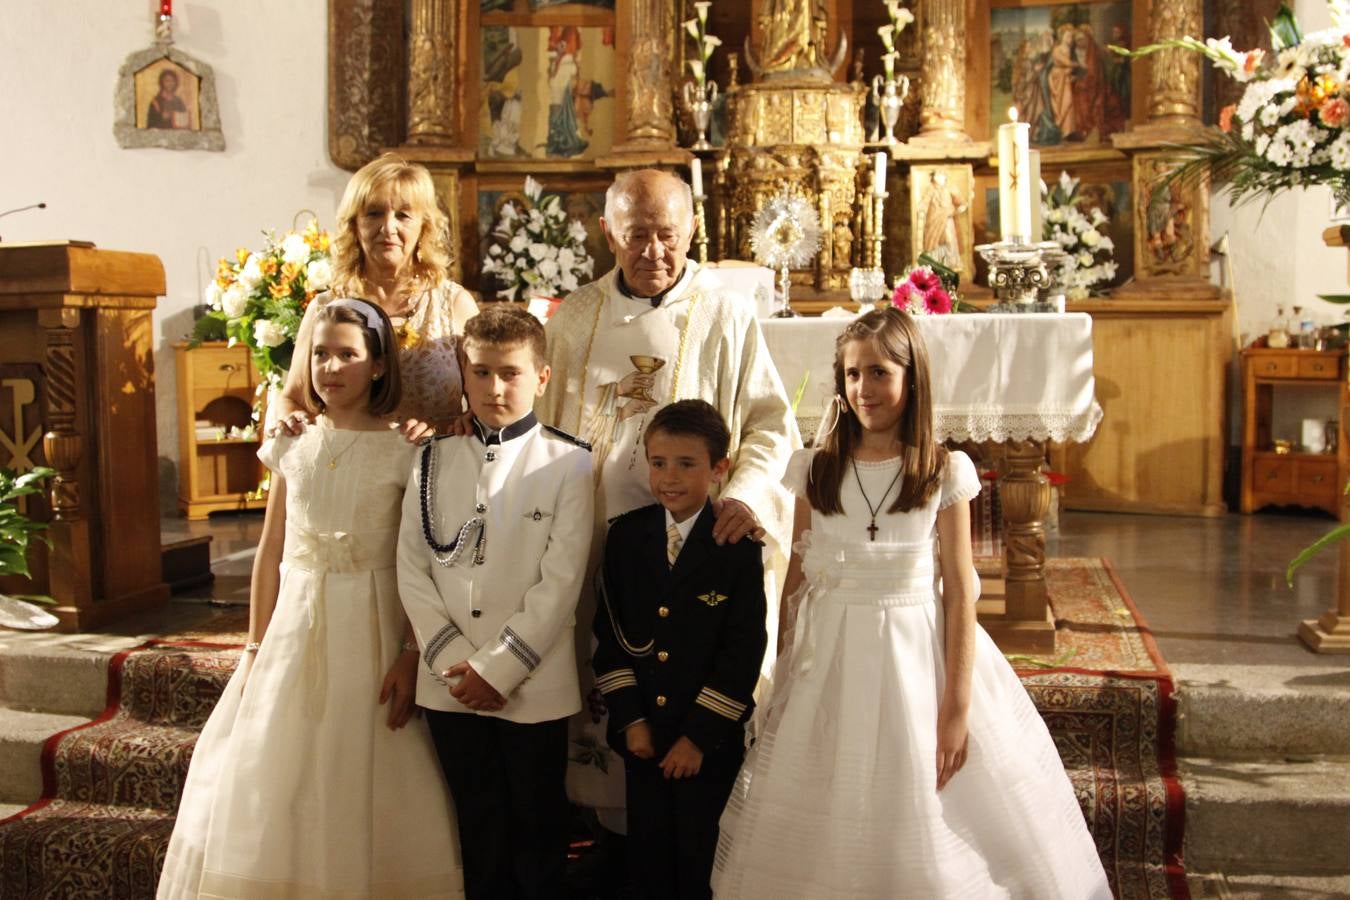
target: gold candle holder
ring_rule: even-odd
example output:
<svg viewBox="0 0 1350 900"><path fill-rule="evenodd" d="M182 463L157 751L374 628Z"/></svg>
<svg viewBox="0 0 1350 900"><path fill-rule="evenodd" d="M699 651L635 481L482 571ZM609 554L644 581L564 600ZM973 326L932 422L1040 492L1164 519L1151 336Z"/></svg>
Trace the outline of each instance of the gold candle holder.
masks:
<svg viewBox="0 0 1350 900"><path fill-rule="evenodd" d="M694 241L698 262L703 263L708 263L708 248L709 244L708 231L706 225L706 217L705 204L707 197L703 194L697 194L693 196L694 206Z"/></svg>

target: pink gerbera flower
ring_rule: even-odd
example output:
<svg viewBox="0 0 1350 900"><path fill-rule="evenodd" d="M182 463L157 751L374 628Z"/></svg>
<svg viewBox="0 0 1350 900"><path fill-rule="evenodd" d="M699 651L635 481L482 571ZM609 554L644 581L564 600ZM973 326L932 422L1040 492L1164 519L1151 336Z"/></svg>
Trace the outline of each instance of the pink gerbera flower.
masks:
<svg viewBox="0 0 1350 900"><path fill-rule="evenodd" d="M915 290L910 281L904 281L896 286L892 295L891 302L893 306L903 310L907 310L914 296Z"/></svg>
<svg viewBox="0 0 1350 900"><path fill-rule="evenodd" d="M927 293L924 297L924 306L930 314L946 314L952 311L952 298L943 288L937 287Z"/></svg>
<svg viewBox="0 0 1350 900"><path fill-rule="evenodd" d="M917 267L910 273L909 280L920 293L926 294L941 287L941 282L938 276L930 269L926 267Z"/></svg>

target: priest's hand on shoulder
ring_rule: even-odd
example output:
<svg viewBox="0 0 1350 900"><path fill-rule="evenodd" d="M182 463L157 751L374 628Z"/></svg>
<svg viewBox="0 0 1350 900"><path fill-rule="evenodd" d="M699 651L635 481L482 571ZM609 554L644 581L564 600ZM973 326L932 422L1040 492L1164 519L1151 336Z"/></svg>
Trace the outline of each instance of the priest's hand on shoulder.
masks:
<svg viewBox="0 0 1350 900"><path fill-rule="evenodd" d="M506 702L505 698L474 669L465 661L452 666L442 674L446 679L459 677L460 681L449 689L451 696L470 709L477 711L496 711L502 709Z"/></svg>
<svg viewBox="0 0 1350 900"><path fill-rule="evenodd" d="M761 540L766 532L753 512L744 502L731 498L714 501L713 509L716 519L713 530L713 537L717 544L735 543L748 536L753 540Z"/></svg>

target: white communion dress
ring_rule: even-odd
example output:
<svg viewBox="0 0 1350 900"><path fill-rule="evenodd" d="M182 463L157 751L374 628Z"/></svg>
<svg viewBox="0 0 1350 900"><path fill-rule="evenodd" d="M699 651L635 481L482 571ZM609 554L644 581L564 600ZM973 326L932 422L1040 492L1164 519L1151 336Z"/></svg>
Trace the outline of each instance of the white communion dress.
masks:
<svg viewBox="0 0 1350 900"><path fill-rule="evenodd" d="M251 668L244 657L197 740L158 892L159 897L299 898L463 898L462 868L451 802L423 719L415 718L397 732L386 727L389 706L377 703L383 678L402 649L401 608L397 590L395 555L403 492L416 450L397 432L336 430L323 418L300 436L268 439L257 455L286 481L286 533L276 608Z"/></svg>
<svg viewBox="0 0 1350 900"><path fill-rule="evenodd" d="M805 575L790 647L778 661L774 690L721 822L713 885L717 900L740 898L867 900L982 898L1109 900L1112 892L1050 735L1014 672L985 632L977 627L966 764L939 793L936 788L936 727L944 680L944 639L936 522L939 510L979 493L978 473L965 453L951 452L939 488L922 508L901 514L884 512L895 496L894 487L876 517L876 541L870 541L865 496L876 505L899 469L899 459L848 467L840 489L844 513L826 517L815 511L797 547ZM804 499L811 454L808 449L794 454L783 482Z"/></svg>

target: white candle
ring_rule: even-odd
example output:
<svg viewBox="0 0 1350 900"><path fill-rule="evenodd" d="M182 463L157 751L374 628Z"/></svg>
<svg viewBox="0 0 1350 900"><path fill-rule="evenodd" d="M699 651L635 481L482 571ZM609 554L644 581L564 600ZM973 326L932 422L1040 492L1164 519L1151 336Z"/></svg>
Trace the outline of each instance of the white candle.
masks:
<svg viewBox="0 0 1350 900"><path fill-rule="evenodd" d="M1030 182L1033 198L1032 207L1031 230L1030 238L1033 243L1043 240L1043 218L1041 185L1042 184L1040 150L1029 150L1031 173Z"/></svg>
<svg viewBox="0 0 1350 900"><path fill-rule="evenodd" d="M886 172L888 159L886 151L880 151L875 154L874 165L874 194L878 196L885 194Z"/></svg>
<svg viewBox="0 0 1350 900"><path fill-rule="evenodd" d="M692 192L696 197L703 197L703 181L700 157L694 156L690 163L690 168Z"/></svg>
<svg viewBox="0 0 1350 900"><path fill-rule="evenodd" d="M1031 182L1031 164L1029 148L1029 124L1017 122L1017 112L1014 107L1009 113L1011 121L998 127L998 146L1000 201L1000 227L1002 241L1026 241L1031 239L1033 186Z"/></svg>

